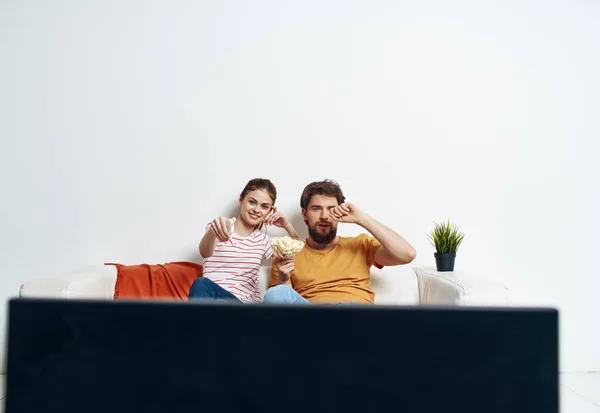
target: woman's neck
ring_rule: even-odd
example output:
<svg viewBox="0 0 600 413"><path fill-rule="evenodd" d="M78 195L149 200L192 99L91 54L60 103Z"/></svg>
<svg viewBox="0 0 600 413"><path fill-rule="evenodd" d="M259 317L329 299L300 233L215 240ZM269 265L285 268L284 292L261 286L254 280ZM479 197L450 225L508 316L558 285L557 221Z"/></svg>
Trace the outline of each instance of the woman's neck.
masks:
<svg viewBox="0 0 600 413"><path fill-rule="evenodd" d="M254 226L251 226L238 216L239 217L235 220L234 227L234 233L238 235L243 236L245 237L250 235L254 230Z"/></svg>

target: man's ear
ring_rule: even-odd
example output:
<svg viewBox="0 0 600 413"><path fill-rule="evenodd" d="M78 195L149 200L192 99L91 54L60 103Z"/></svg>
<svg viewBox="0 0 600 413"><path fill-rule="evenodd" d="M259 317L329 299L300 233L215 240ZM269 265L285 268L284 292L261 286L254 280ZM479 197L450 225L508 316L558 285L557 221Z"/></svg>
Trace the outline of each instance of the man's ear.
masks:
<svg viewBox="0 0 600 413"><path fill-rule="evenodd" d="M302 211L302 215L305 222L307 222L307 218L306 215L307 209L303 208L301 209Z"/></svg>

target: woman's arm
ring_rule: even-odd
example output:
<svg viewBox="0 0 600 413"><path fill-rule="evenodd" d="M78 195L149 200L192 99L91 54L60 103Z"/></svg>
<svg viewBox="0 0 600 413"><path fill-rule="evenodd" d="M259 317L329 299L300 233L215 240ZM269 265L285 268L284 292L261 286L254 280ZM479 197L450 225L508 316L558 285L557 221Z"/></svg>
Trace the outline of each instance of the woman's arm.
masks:
<svg viewBox="0 0 600 413"><path fill-rule="evenodd" d="M266 225L273 225L285 229L288 233L291 238L296 239L300 239L299 235L292 224L289 222L282 212L278 211L274 208L274 212L269 216L265 222Z"/></svg>
<svg viewBox="0 0 600 413"><path fill-rule="evenodd" d="M289 223L289 225L284 228L288 233L291 238L296 239L300 239L299 235L291 223Z"/></svg>
<svg viewBox="0 0 600 413"><path fill-rule="evenodd" d="M205 234L201 240L199 244L199 253L203 258L207 258L211 257L213 253L216 246L217 238L210 228Z"/></svg>
<svg viewBox="0 0 600 413"><path fill-rule="evenodd" d="M218 217L211 222L210 227L201 240L199 246L199 252L202 257L205 258L211 257L215 249L217 240L223 242L229 239L228 218L224 217Z"/></svg>

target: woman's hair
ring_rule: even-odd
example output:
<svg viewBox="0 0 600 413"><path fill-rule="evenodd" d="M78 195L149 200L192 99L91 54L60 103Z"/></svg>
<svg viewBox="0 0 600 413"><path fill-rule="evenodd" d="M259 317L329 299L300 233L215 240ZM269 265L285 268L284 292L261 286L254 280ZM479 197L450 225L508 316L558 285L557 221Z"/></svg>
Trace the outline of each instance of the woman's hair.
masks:
<svg viewBox="0 0 600 413"><path fill-rule="evenodd" d="M308 208L308 205L313 195L321 195L335 197L340 205L345 202L345 198L342 192L342 190L338 183L329 179L325 180L311 183L305 187L301 196L300 204L301 208L306 209Z"/></svg>
<svg viewBox="0 0 600 413"><path fill-rule="evenodd" d="M274 206L276 199L277 195L277 191L275 186L270 180L261 178L256 178L249 181L246 185L242 191L240 195L240 200L243 200L247 194L251 191L260 189L265 191L269 195L272 200L272 205ZM255 227L256 230L259 230L264 226L264 221Z"/></svg>

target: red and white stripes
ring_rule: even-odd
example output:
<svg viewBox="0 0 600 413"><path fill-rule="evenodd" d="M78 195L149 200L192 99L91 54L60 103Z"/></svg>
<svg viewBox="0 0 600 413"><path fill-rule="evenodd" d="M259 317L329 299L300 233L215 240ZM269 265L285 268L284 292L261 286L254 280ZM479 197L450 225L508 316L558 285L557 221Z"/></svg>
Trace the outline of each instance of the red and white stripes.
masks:
<svg viewBox="0 0 600 413"><path fill-rule="evenodd" d="M211 280L231 293L243 302L248 303L261 303L261 298L259 284L259 270L262 259L270 259L273 255L269 242L269 236L259 231L255 231L245 238L234 233L227 242L218 242L212 256L203 260L203 276Z"/></svg>

